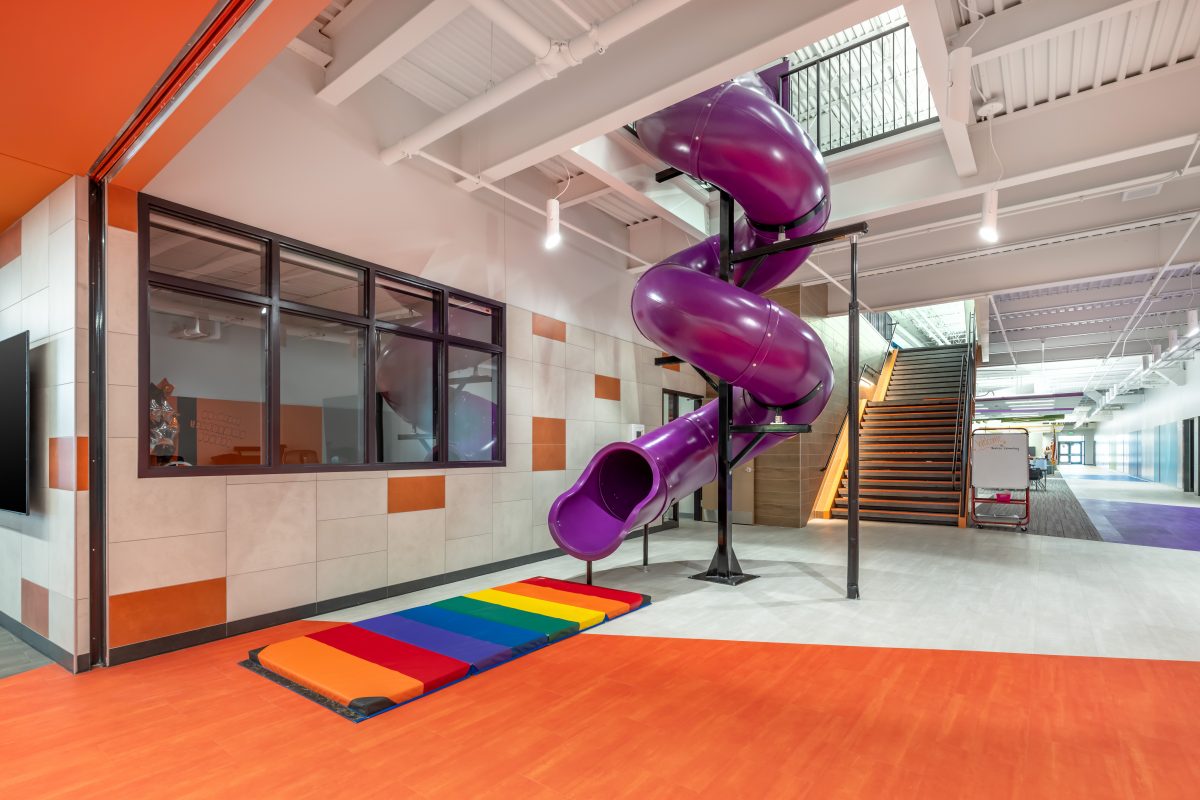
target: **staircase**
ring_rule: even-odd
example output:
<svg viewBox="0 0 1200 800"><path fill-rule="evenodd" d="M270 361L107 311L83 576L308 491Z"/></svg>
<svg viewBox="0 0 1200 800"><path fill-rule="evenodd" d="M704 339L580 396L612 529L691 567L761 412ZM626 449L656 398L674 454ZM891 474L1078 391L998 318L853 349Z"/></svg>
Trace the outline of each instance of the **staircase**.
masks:
<svg viewBox="0 0 1200 800"><path fill-rule="evenodd" d="M899 351L884 400L868 402L860 430L860 519L931 524L957 525L960 507L962 438L964 415L970 415L971 360L968 345ZM832 517L847 517L848 474L844 473L832 510Z"/></svg>

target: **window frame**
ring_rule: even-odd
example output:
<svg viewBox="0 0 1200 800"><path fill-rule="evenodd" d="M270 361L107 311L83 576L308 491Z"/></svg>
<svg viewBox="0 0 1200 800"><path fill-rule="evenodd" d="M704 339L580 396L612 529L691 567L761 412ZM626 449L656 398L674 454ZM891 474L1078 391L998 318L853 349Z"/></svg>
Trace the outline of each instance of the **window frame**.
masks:
<svg viewBox="0 0 1200 800"><path fill-rule="evenodd" d="M366 472L497 467L506 467L506 304L482 296L149 195L138 195L138 419L138 478L283 474L331 472ZM268 307L267 360L264 412L266 463L258 465L202 465L187 467L150 465L148 408L150 377L149 293L152 286L206 297ZM361 464L280 464L280 329L282 312L339 322L364 329L366 345L362 445L365 461ZM438 459L419 462L382 462L380 456L375 372L378 332L434 342L435 355L434 390ZM267 295L261 295L150 270L150 215L155 212L262 242L265 250ZM497 459L488 461L450 461L444 458L448 450L449 421L447 416L448 384L447 359L450 345L495 353L499 356L498 380ZM362 317L280 298L280 255L283 248L364 271ZM376 320L375 291L377 275L437 292L435 332ZM493 308L495 343L452 336L448 333L450 295Z"/></svg>

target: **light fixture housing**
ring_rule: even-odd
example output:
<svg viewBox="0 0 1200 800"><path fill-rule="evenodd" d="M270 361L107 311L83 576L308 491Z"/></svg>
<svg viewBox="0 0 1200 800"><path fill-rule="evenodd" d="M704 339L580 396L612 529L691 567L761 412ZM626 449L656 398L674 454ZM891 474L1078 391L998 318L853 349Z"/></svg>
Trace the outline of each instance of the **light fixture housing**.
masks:
<svg viewBox="0 0 1200 800"><path fill-rule="evenodd" d="M547 250L554 249L558 247L562 240L560 229L560 205L558 199L554 198L549 198L546 204L546 236L544 241L544 245Z"/></svg>
<svg viewBox="0 0 1200 800"><path fill-rule="evenodd" d="M983 196L983 202L981 214L981 224L979 230L979 237L990 244L999 241L998 220L998 192L997 188L990 188Z"/></svg>
<svg viewBox="0 0 1200 800"><path fill-rule="evenodd" d="M1188 338L1200 335L1200 312L1196 309L1189 309L1187 312L1187 327L1185 335Z"/></svg>
<svg viewBox="0 0 1200 800"><path fill-rule="evenodd" d="M1175 330L1168 330L1168 346L1167 353L1174 352L1179 346L1180 342L1178 334Z"/></svg>

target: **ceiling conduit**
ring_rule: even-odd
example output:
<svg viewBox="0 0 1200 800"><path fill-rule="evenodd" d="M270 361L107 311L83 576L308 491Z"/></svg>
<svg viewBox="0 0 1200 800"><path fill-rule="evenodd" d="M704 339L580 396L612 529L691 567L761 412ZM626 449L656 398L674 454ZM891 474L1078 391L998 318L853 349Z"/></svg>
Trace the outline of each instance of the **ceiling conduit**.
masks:
<svg viewBox="0 0 1200 800"><path fill-rule="evenodd" d="M420 153L425 147L579 63L592 55L605 53L606 48L684 5L689 0L643 0L567 41L553 41L542 34L500 0L470 0L471 4L512 37L536 58L535 63L496 85L486 93L475 97L418 131L382 151L381 158L386 164L392 164Z"/></svg>

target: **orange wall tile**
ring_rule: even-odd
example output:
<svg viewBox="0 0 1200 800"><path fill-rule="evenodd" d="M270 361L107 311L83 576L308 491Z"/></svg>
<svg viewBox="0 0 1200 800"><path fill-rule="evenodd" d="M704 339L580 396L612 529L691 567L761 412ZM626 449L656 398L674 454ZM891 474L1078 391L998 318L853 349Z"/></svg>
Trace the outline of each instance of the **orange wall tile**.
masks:
<svg viewBox="0 0 1200 800"><path fill-rule="evenodd" d="M532 417L532 437L534 445L559 444L565 445L566 441L565 426L565 419L554 418Z"/></svg>
<svg viewBox="0 0 1200 800"><path fill-rule="evenodd" d="M388 513L445 508L445 476L415 476L413 477L396 477L388 479Z"/></svg>
<svg viewBox="0 0 1200 800"><path fill-rule="evenodd" d="M109 184L107 198L108 202L107 215L109 225L127 230L137 232L137 192L114 184Z"/></svg>
<svg viewBox="0 0 1200 800"><path fill-rule="evenodd" d="M48 589L35 583L22 578L21 583L21 620L22 624L44 637L49 637L48 627Z"/></svg>
<svg viewBox="0 0 1200 800"><path fill-rule="evenodd" d="M565 342L566 340L566 323L552 318L534 313L532 316L532 333L536 335Z"/></svg>
<svg viewBox="0 0 1200 800"><path fill-rule="evenodd" d="M595 397L600 399L617 400L621 400L621 384L618 378L600 375L595 375Z"/></svg>
<svg viewBox="0 0 1200 800"><path fill-rule="evenodd" d="M109 632L110 646L117 647L220 624L226 622L226 578L213 579L111 596L109 602Z"/></svg>
<svg viewBox="0 0 1200 800"><path fill-rule="evenodd" d="M666 369L678 372L680 371L680 364L665 364L661 366ZM661 352L661 357L667 357L671 355L671 354L665 352Z"/></svg>
<svg viewBox="0 0 1200 800"><path fill-rule="evenodd" d="M532 444L532 471L542 471L565 470L565 444Z"/></svg>
<svg viewBox="0 0 1200 800"><path fill-rule="evenodd" d="M49 442L48 471L48 487L73 491L86 491L88 487L89 473L88 469L89 445L88 437L50 437Z"/></svg>
<svg viewBox="0 0 1200 800"><path fill-rule="evenodd" d="M19 220L0 233L0 266L6 265L21 254L21 223Z"/></svg>

